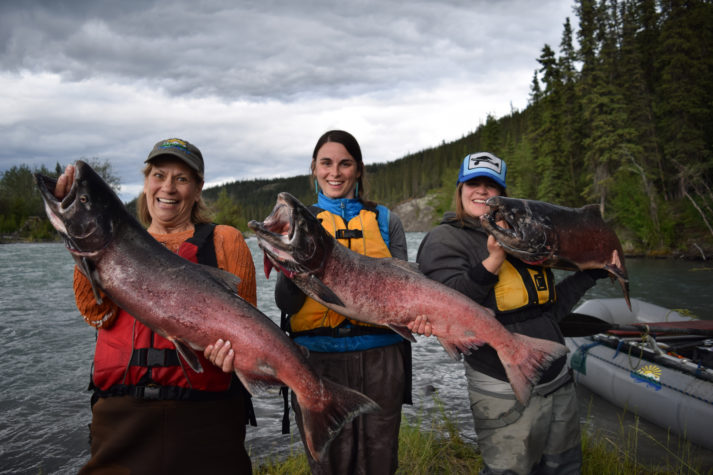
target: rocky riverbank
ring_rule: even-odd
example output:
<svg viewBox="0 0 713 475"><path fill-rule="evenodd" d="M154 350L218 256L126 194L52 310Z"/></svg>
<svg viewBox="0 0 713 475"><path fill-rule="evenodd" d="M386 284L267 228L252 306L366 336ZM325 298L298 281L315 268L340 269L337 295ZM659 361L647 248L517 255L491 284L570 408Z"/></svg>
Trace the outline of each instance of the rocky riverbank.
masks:
<svg viewBox="0 0 713 475"><path fill-rule="evenodd" d="M405 232L425 232L430 230L437 224L441 217L436 215L434 206L431 203L434 198L430 196L419 198L413 198L401 203L393 208L392 210L401 220L404 226Z"/></svg>

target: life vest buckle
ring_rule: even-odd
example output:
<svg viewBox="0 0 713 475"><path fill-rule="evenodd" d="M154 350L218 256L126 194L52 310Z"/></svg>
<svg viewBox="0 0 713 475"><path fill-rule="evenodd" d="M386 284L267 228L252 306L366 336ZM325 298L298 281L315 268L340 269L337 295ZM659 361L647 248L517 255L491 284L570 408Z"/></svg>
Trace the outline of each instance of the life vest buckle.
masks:
<svg viewBox="0 0 713 475"><path fill-rule="evenodd" d="M362 230L358 229L337 229L335 234L336 239L359 239L363 238L363 234Z"/></svg>
<svg viewBox="0 0 713 475"><path fill-rule="evenodd" d="M351 336L353 332L351 327L340 326L342 327L337 327L332 329L333 337L339 338L344 337Z"/></svg>
<svg viewBox="0 0 713 475"><path fill-rule="evenodd" d="M141 399L156 400L160 399L161 393L161 386L154 384L149 384L145 386L139 386L135 387L135 396L137 399Z"/></svg>

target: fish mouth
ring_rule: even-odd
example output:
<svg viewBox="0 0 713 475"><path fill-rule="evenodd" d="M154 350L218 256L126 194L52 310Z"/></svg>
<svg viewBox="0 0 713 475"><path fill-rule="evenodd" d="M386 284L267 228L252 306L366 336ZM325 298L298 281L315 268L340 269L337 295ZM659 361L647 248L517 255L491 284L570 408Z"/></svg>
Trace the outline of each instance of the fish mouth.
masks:
<svg viewBox="0 0 713 475"><path fill-rule="evenodd" d="M69 235L64 223L63 217L74 203L77 195L78 183L77 179L79 172L77 165L70 165L74 168L75 178L69 191L65 197L61 200L57 199L54 194L57 184L57 179L40 174L35 174L35 180L45 205L45 211L52 225L64 239L70 252L78 251L76 245Z"/></svg>
<svg viewBox="0 0 713 475"><path fill-rule="evenodd" d="M94 220L86 220L81 226L72 225L73 218L78 215L78 209L85 197L80 195L79 191L81 182L84 178L84 171L89 167L84 162L78 161L71 165L74 169L74 180L66 196L59 200L53 195L57 185L57 179L40 174L35 174L35 180L45 205L45 211L51 223L64 240L67 248L71 254L84 257L90 257L96 254L97 250L87 251L81 249L79 242L89 238L98 231L98 223Z"/></svg>
<svg viewBox="0 0 713 475"><path fill-rule="evenodd" d="M70 207L76 199L78 186L78 178L80 178L82 168L76 165L69 165L74 168L75 178L69 191L65 197L61 201L56 198L54 194L57 183L57 179L40 174L35 174L36 182L43 199L48 206L52 207L53 212L60 213Z"/></svg>
<svg viewBox="0 0 713 475"><path fill-rule="evenodd" d="M507 209L497 197L492 197L484 202L489 208L488 212L479 218L484 227L500 241L501 239L508 243L512 243L525 240L518 222L512 213L508 213ZM506 227L499 226L498 222L502 222L506 223Z"/></svg>
<svg viewBox="0 0 713 475"><path fill-rule="evenodd" d="M253 230L258 238L258 245L263 251L265 255L264 267L266 277L269 277L272 268L277 268L289 278L309 271L300 262L299 254L313 246L300 246L298 241L303 241L303 245L312 242L308 240L304 236L297 232L299 228L297 207L295 203L296 199L289 194L284 192L279 194L275 206L270 215L261 222L253 220L248 223L248 227Z"/></svg>
<svg viewBox="0 0 713 475"><path fill-rule="evenodd" d="M536 218L528 206L521 207L511 206L507 199L498 196L489 198L485 203L489 208L489 212L480 217L480 222L487 231L494 236L500 245L509 252L529 264L539 264L551 257L556 247L552 239L551 228L547 222ZM506 227L500 226L498 222L506 222Z"/></svg>

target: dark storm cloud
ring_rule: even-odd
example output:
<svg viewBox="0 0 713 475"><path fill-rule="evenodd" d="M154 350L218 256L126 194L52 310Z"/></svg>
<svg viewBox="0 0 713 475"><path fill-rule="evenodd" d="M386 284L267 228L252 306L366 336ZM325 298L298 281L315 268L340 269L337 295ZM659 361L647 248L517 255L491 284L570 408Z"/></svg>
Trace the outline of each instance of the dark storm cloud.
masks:
<svg viewBox="0 0 713 475"><path fill-rule="evenodd" d="M378 1L268 1L246 2L92 1L48 2L11 2L0 7L3 48L0 58L4 69L55 72L70 82L100 76L120 81L143 81L172 95L218 96L228 100L240 98L285 100L303 95L332 96L389 90L394 87L426 87L445 75L460 76L468 72L475 80L494 63L509 61L518 54L517 48L537 27L536 18L520 17L516 27L500 20L529 3L522 1L493 2L443 1L400 2ZM494 56L491 48L500 50Z"/></svg>
<svg viewBox="0 0 713 475"><path fill-rule="evenodd" d="M131 199L140 191L142 161L157 139L179 136L199 145L205 156L208 184L228 180L306 174L314 141L325 130L342 127L358 136L367 163L390 161L475 130L488 114L496 115L524 107L537 58L545 41L556 48L566 16L572 12L568 0L469 0L355 0L343 3L326 0L236 1L228 0L136 0L0 1L0 144L0 172L20 164L55 167L84 157L110 161L125 188L121 198Z"/></svg>

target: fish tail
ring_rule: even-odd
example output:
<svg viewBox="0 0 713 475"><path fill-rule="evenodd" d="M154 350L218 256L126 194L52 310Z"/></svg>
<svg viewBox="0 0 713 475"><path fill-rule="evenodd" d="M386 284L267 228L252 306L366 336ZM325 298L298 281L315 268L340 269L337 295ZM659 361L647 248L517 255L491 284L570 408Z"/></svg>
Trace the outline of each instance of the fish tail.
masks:
<svg viewBox="0 0 713 475"><path fill-rule="evenodd" d="M632 311L631 301L630 298L630 294L629 281L621 277L618 277L619 282L622 288L624 294L625 300L629 309L629 311Z"/></svg>
<svg viewBox="0 0 713 475"><path fill-rule="evenodd" d="M339 384L323 379L323 398L315 401L302 401L299 394L297 396L301 411L305 438L305 442L313 458L319 461L327 450L330 444L340 431L342 427L361 414L375 412L381 409L379 405L363 394Z"/></svg>
<svg viewBox="0 0 713 475"><path fill-rule="evenodd" d="M504 367L509 380L518 401L524 405L528 402L533 386L538 383L542 373L550 366L552 362L567 353L567 347L556 342L514 333L514 350L510 348L498 350L498 355Z"/></svg>

